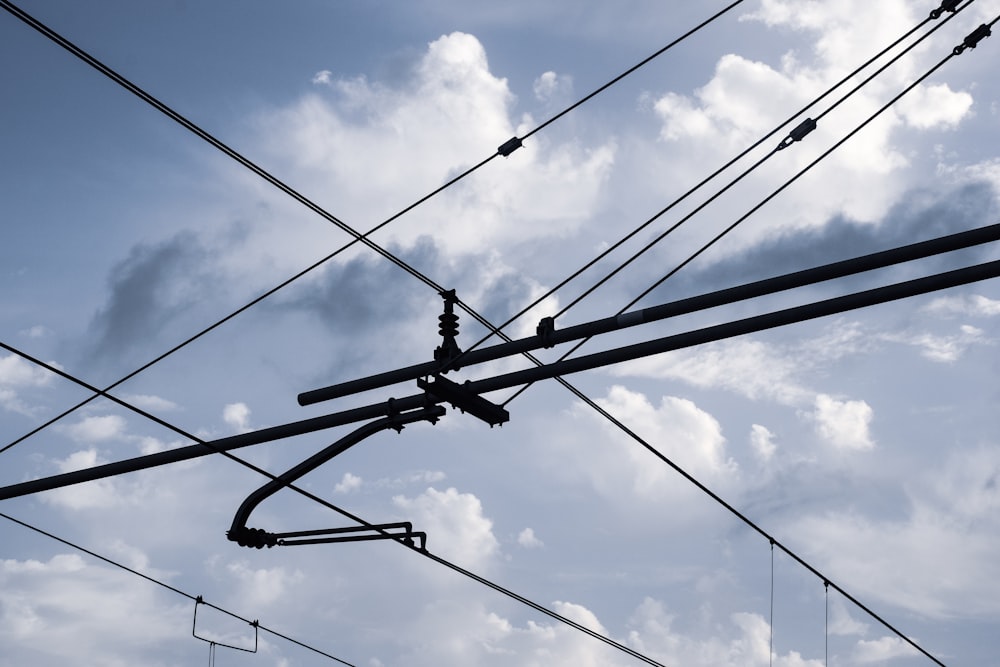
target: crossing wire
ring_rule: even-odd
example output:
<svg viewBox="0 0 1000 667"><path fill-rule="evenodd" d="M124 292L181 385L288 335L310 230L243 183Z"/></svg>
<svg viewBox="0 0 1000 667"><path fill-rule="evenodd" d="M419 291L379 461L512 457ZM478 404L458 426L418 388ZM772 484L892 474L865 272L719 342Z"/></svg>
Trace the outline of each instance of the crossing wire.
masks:
<svg viewBox="0 0 1000 667"><path fill-rule="evenodd" d="M580 393L577 390L571 389L575 393L583 400L584 399L593 407L599 410L600 412L599 406L595 405L597 404L595 403L589 399L587 399ZM357 234L357 232L353 232L353 230L351 230L355 236L356 238L356 240L362 240L366 242L366 245L373 245L371 242L366 239L365 239L360 235ZM902 637L908 641L911 641L904 636L889 625L883 621L882 621L884 624ZM859 603L856 602L856 604L857 604L867 611L874 617L879 620L881 620L869 610L865 607ZM416 273L411 275L413 275L416 277L423 279L426 279L426 275L422 278L421 277L422 274L419 274L419 272ZM605 413L606 418L612 419L613 423L615 421L611 415L605 412L604 415ZM928 654L919 647L914 644L914 646L930 657L933 659L933 657ZM627 430L624 425L619 422L616 422L619 424L619 428L623 428L622 429L627 431ZM436 288L438 287L434 284L430 282L428 282L429 285ZM5 6L10 4L5 0L2 0L2 1ZM473 313L469 313L471 314L475 317L481 321L481 318L480 318ZM570 386L566 383L560 378L558 379L565 385ZM468 312L469 309L465 305L460 303ZM533 361L537 364L541 363L539 362L538 361L533 359ZM510 339L505 336L503 336L504 338L509 340ZM651 447L647 444L649 443L646 443L647 447ZM95 389L91 388L92 391L95 391ZM108 396L108 397L113 399L114 401L113 397ZM804 563L805 565L804 561L802 561L799 559L797 559ZM958 54L957 51L956 54L954 55L958 55ZM957 46L956 48L956 52L957 50ZM719 500L722 500L720 499L716 498ZM852 600L853 602L853 598L851 598ZM992 25L992 24L993 23L989 24ZM382 254L381 251L380 254ZM913 641L909 642L912 643L912 642ZM937 662L936 659L935 662ZM400 267L403 268L405 267ZM789 554L792 555L794 554Z"/></svg>
<svg viewBox="0 0 1000 667"><path fill-rule="evenodd" d="M406 544L378 527L318 496L284 480L273 474L229 452L217 448L210 442L206 441L187 431L122 399L101 390L64 370L47 363L0 340L0 348L17 355L34 364L75 384L98 394L126 409L213 451L273 481L278 481L285 487L362 525L394 538L392 541L402 544L417 553L464 576L488 587L557 621L586 634L624 653L656 667L666 667L660 663L629 647L599 633L515 592L426 550Z"/></svg>
<svg viewBox="0 0 1000 667"><path fill-rule="evenodd" d="M356 666L317 648L260 624L257 620L251 621L231 611L206 601L200 596L194 596L178 588L123 564L24 521L0 512L0 517L61 543L164 588L189 599L194 602L203 604L231 617L254 626L263 631L339 663L351 667Z"/></svg>
<svg viewBox="0 0 1000 667"><path fill-rule="evenodd" d="M949 61L964 52L966 48L955 47L950 53L872 114L864 121L813 160L780 186L667 273L617 311L616 315L620 315L628 310L731 232L764 206L793 184L800 178L870 124ZM567 358L591 339L587 338L577 343L559 358L560 361ZM531 385L525 385L505 400L504 406L525 391ZM992 22L984 25L991 25L1000 19L1000 16ZM642 252L649 248L653 244L649 244Z"/></svg>
<svg viewBox="0 0 1000 667"><path fill-rule="evenodd" d="M795 119L820 102L908 38L930 21L940 17L943 8L937 8L926 18L840 80L730 160L571 274L516 313L497 327L502 330L516 321L602 260L750 153L791 123ZM689 214L673 225L628 260L583 293L558 312L553 319L561 316L604 283L675 230L741 180L781 149L774 149ZM842 103L879 74L974 1L970 0L959 8L954 8L949 16L915 43L899 54L817 117L817 121ZM494 334L488 333L465 351L475 349L490 339ZM458 365L462 359L460 355L452 362L452 366ZM944 0L942 7L950 1Z"/></svg>
<svg viewBox="0 0 1000 667"><path fill-rule="evenodd" d="M362 234L357 232L216 138L55 31L6 0L0 0L0 6L25 23L210 144L353 236L351 241L257 297L225 317L173 347L105 388L108 392L192 343L323 265L359 242L364 243L439 292L444 289L370 241L369 236L466 177L500 155L508 155L526 139L572 111L718 19L745 0L738 0L732 3L681 36L544 122L520 138L516 137L497 149L493 154ZM101 394L95 393L1 448L0 454L47 428L96 399ZM467 304L459 300L457 304L493 333L499 333L496 328Z"/></svg>

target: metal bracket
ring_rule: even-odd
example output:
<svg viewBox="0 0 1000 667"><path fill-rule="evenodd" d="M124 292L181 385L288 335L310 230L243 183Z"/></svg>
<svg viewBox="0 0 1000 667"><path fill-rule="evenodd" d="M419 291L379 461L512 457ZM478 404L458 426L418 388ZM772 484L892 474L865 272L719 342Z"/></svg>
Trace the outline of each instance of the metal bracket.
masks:
<svg viewBox="0 0 1000 667"><path fill-rule="evenodd" d="M449 402L455 407L476 417L492 426L502 424L509 421L509 412L501 406L495 404L471 391L464 385L459 384L440 376L434 376L433 382L421 378L417 379L418 387L438 398Z"/></svg>
<svg viewBox="0 0 1000 667"><path fill-rule="evenodd" d="M250 494L237 510L226 538L242 546L260 549L266 546L325 543L387 539L396 539L412 545L413 538L418 536L423 550L427 535L412 531L412 525L408 523L388 524L372 527L342 528L276 533L257 528L247 528L247 522L254 509L265 499L364 439L386 429L402 430L403 426L418 421L429 421L433 423L447 412L443 406L433 405L404 413L395 413L390 402L390 416L374 421L359 428L285 472ZM396 533L387 533L383 531L404 527L406 532ZM372 530L380 531L375 535L351 535ZM343 535L335 538L318 538L323 535ZM317 539L297 539L306 537Z"/></svg>
<svg viewBox="0 0 1000 667"><path fill-rule="evenodd" d="M254 639L254 649L250 649L234 645L223 643L200 636L196 633L198 605L206 604L200 594L195 601L192 629L192 636L197 639L209 643L212 647L219 646L249 653L256 653L258 649L259 621L255 620L249 623L255 630Z"/></svg>

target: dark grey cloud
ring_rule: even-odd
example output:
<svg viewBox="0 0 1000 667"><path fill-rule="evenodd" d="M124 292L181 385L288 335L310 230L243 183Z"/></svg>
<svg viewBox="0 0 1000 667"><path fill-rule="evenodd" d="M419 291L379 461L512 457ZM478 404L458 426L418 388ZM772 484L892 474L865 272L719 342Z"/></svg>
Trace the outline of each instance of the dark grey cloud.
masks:
<svg viewBox="0 0 1000 667"><path fill-rule="evenodd" d="M429 288L389 261L372 253L365 253L340 264L331 264L319 281L294 289L283 299L270 303L270 307L282 310L302 310L314 314L333 334L354 335L400 321L408 320L423 302L430 303L437 298ZM410 265L433 277L440 275L441 254L431 239L423 237L410 248L388 248L391 252Z"/></svg>
<svg viewBox="0 0 1000 667"><path fill-rule="evenodd" d="M138 349L144 349L147 342L159 340L164 330L180 316L197 306L206 291L204 287L209 280L211 272L207 266L208 252L193 232L182 232L157 244L141 244L134 246L127 257L113 268L109 280L110 291L105 305L96 312L90 324L92 338L91 359L103 361L131 356Z"/></svg>

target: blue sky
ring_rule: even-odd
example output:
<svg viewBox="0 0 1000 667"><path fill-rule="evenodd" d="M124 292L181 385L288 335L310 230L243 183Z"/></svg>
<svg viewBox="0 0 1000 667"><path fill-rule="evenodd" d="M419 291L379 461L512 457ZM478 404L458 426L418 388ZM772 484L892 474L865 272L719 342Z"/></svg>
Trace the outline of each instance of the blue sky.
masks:
<svg viewBox="0 0 1000 667"><path fill-rule="evenodd" d="M573 384L841 587L949 665L991 664L997 646L1000 448L997 413L1000 288L987 282L580 374ZM328 3L22 2L22 8L353 227L367 230L607 81L723 7L723 3ZM428 549L667 665L891 665L933 664L780 551L772 559L769 543L554 382L544 382L509 403L511 422L493 429L453 409L440 422L373 437L302 479L302 487L373 522L409 521L428 534ZM111 383L350 241L343 233L4 12L0 17L1 87L0 340L101 387ZM374 235L374 240L499 324L508 319L929 14L933 2L748 0L692 38ZM236 507L265 479L221 457L204 459L3 502L0 510L357 665L629 665L636 660L390 542L246 550L224 539ZM904 99L639 304L646 306L998 221L1000 209L999 102L993 38L951 60ZM303 409L294 400L299 392L432 358L441 303L434 291L369 250L357 246L116 389L114 394L208 440L417 392L411 383ZM208 645L191 638L191 601L5 520L0 549L0 665L125 664L180 665L203 659ZM560 327L613 314L941 60L977 26L1000 15L1000 2L978 0L833 112L803 141L778 154L556 322ZM189 444L184 439L103 399L1 454L3 485ZM616 333L583 348L595 351L998 257L990 247ZM0 444L11 442L89 394L13 355L0 351ZM507 329L522 337L736 175L712 183ZM261 504L251 523L275 531L347 525L329 510L286 491ZM340 429L242 450L239 455L277 475L347 432ZM218 649L224 664L313 665L328 660L264 634L257 656ZM248 635L223 617L199 612L199 631L232 642ZM473 380L527 365L515 358L453 374ZM484 331L463 314L458 344L469 347Z"/></svg>

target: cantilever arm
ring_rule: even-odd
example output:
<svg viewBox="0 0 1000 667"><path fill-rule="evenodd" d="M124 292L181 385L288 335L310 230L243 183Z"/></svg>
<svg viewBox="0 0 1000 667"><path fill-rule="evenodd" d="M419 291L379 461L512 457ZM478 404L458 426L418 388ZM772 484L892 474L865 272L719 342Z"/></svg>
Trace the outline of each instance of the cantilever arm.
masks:
<svg viewBox="0 0 1000 667"><path fill-rule="evenodd" d="M230 540L239 542L246 534L248 530L246 524L251 513L261 502L275 493L359 442L383 430L392 429L400 430L404 425L419 421L435 421L446 413L444 406L434 405L409 412L392 415L369 423L359 428L270 481L250 494L237 510L231 527L227 534Z"/></svg>

